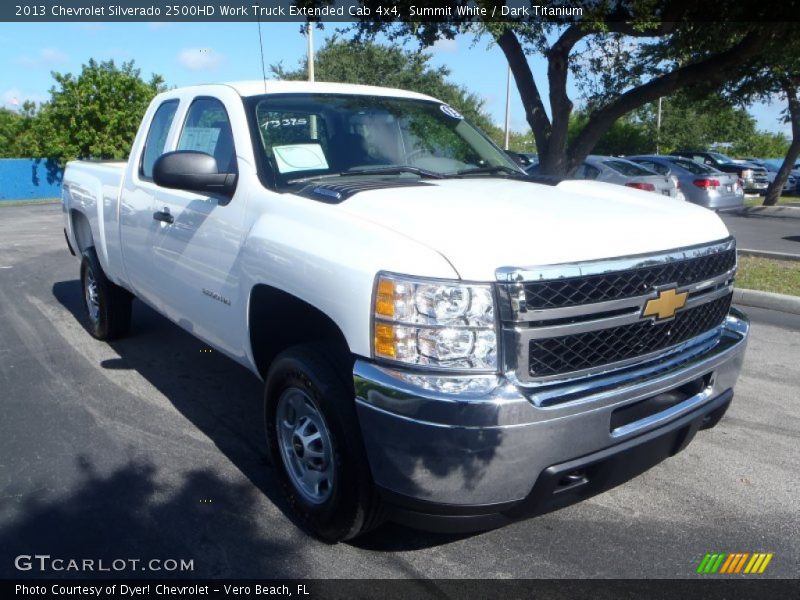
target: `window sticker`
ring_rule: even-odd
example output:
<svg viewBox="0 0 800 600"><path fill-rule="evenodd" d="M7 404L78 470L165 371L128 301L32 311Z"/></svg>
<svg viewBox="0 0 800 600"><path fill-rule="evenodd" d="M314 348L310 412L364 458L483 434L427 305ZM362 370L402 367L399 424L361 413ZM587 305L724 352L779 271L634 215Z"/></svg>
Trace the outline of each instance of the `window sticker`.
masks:
<svg viewBox="0 0 800 600"><path fill-rule="evenodd" d="M463 115L453 108L448 105L442 104L439 109L446 115L456 119L463 119Z"/></svg>
<svg viewBox="0 0 800 600"><path fill-rule="evenodd" d="M204 152L211 155L214 155L215 150L221 129L210 127L186 127L183 132L180 139L178 150L191 150Z"/></svg>
<svg viewBox="0 0 800 600"><path fill-rule="evenodd" d="M273 146L272 150L280 173L287 173L299 171L314 170L325 170L329 168L322 147L318 144L293 144L291 145Z"/></svg>

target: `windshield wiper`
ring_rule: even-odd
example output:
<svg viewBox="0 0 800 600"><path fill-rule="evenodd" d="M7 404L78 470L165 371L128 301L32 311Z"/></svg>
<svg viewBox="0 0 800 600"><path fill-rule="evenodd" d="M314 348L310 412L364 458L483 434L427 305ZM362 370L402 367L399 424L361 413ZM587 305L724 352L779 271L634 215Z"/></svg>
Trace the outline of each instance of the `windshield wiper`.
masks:
<svg viewBox="0 0 800 600"><path fill-rule="evenodd" d="M457 171L452 175L461 176L477 174L506 173L512 175L523 177L528 176L525 172L503 165L491 165L493 166L476 167Z"/></svg>
<svg viewBox="0 0 800 600"><path fill-rule="evenodd" d="M313 181L338 178L342 177L368 175L387 175L407 173L415 174L422 178L428 178L441 179L445 177L444 175L424 169L408 165L392 165L392 166L369 168L356 168L337 173L314 176L294 179L287 181L288 184L303 183Z"/></svg>
<svg viewBox="0 0 800 600"><path fill-rule="evenodd" d="M340 176L363 175L386 175L408 173L412 173L424 178L428 178L443 179L444 175L421 168L408 165L393 165L384 167L368 168L350 169L341 173Z"/></svg>

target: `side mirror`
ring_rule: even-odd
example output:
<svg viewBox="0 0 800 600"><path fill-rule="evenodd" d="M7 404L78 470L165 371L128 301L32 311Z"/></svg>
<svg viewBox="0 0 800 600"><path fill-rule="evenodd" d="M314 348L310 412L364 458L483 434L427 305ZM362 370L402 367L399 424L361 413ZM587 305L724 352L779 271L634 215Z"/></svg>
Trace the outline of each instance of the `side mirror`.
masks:
<svg viewBox="0 0 800 600"><path fill-rule="evenodd" d="M162 187L215 194L230 198L236 189L237 173L220 173L215 158L207 153L189 150L180 150L163 154L156 161L153 168L153 179L156 184Z"/></svg>

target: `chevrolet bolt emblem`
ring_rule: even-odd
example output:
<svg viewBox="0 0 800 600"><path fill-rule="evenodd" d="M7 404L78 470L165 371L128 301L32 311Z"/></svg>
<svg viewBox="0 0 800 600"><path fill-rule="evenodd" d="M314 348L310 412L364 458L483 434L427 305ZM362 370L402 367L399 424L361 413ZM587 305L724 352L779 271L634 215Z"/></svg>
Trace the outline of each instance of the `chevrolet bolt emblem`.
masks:
<svg viewBox="0 0 800 600"><path fill-rule="evenodd" d="M642 317L656 317L657 320L662 320L670 318L687 303L688 292L677 293L676 288L671 288L660 291L658 296L647 301L642 313Z"/></svg>

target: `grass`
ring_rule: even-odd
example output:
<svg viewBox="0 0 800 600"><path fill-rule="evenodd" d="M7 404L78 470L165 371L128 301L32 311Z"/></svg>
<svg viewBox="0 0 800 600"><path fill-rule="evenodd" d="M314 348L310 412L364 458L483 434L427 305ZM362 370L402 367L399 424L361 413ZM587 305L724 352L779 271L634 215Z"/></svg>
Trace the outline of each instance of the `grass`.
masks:
<svg viewBox="0 0 800 600"><path fill-rule="evenodd" d="M784 205L800 205L800 197L796 196L781 196L778 200L777 206ZM747 207L761 206L764 200L764 196L754 196L750 197L745 197L744 202L744 206Z"/></svg>
<svg viewBox="0 0 800 600"><path fill-rule="evenodd" d="M758 257L744 256L739 256L738 269L736 280L736 287L791 295L800 297L800 261L784 261Z"/></svg>
<svg viewBox="0 0 800 600"><path fill-rule="evenodd" d="M46 204L57 203L61 201L61 199L57 197L52 198L30 199L16 199L4 200L0 199L0 207L7 206L32 205L41 204Z"/></svg>

